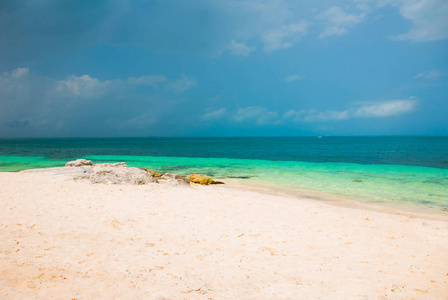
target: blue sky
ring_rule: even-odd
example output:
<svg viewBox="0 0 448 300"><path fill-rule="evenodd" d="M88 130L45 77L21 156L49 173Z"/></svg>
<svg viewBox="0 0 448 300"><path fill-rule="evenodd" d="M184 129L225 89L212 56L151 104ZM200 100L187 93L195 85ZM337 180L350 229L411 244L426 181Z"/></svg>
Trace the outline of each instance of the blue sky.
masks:
<svg viewBox="0 0 448 300"><path fill-rule="evenodd" d="M444 0L352 0L330 1L171 0L135 1L118 0L80 1L35 0L31 1L5 0L0 2L0 137L203 136L394 135L448 134L448 2Z"/></svg>

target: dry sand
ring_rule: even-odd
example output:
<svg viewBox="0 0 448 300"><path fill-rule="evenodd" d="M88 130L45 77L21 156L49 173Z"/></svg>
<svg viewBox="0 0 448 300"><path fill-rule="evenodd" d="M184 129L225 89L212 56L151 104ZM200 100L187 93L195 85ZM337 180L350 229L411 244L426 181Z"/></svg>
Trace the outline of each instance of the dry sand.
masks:
<svg viewBox="0 0 448 300"><path fill-rule="evenodd" d="M0 299L113 299L383 299L448 299L448 222L364 210L333 206L302 199L270 195L218 186L200 187L172 187L154 184L141 186L93 184L81 181L77 182L48 174L20 172L16 173L0 173Z"/></svg>

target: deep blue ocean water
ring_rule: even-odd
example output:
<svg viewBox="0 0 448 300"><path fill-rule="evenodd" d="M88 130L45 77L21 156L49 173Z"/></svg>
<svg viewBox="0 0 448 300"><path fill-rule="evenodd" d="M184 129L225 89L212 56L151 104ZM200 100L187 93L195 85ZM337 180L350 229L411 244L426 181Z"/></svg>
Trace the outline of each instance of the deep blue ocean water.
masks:
<svg viewBox="0 0 448 300"><path fill-rule="evenodd" d="M448 137L252 137L247 138L134 138L92 139L0 139L0 171L15 171L32 168L62 166L68 161L77 158L86 158L98 162L112 162L125 161L131 166L152 168L157 171L182 174L201 173L222 179L233 178L294 189L304 192L322 192L344 197L378 203L394 203L443 209L448 209Z"/></svg>

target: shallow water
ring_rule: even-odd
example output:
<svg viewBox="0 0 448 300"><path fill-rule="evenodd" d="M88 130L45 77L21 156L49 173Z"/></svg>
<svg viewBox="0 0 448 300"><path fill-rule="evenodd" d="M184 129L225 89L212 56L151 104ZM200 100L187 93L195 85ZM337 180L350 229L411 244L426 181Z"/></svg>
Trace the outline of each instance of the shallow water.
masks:
<svg viewBox="0 0 448 300"><path fill-rule="evenodd" d="M220 139L143 139L81 140L0 140L0 171L14 171L32 168L62 166L69 160L82 157L97 162L127 162L129 166L150 168L159 172L169 172L184 175L199 173L218 179L235 178L259 184L269 184L280 188L285 187L304 192L318 192L376 203L409 205L448 210L448 138L406 138L398 141L390 138L331 138L326 143L324 139L308 138L254 138L249 140L224 138ZM179 157L170 155L186 153L191 157ZM281 157L288 158L280 161Z"/></svg>

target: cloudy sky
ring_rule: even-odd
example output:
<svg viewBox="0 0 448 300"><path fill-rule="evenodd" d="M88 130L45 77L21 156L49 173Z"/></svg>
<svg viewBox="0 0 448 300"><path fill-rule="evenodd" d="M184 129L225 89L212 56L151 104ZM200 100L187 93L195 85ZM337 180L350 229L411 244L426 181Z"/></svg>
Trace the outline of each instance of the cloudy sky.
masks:
<svg viewBox="0 0 448 300"><path fill-rule="evenodd" d="M269 0L149 0L145 1L113 0L84 1L74 0L2 0L0 4L0 137L199 136L249 136L435 134L448 134L448 2L444 0L345 0L329 1Z"/></svg>

